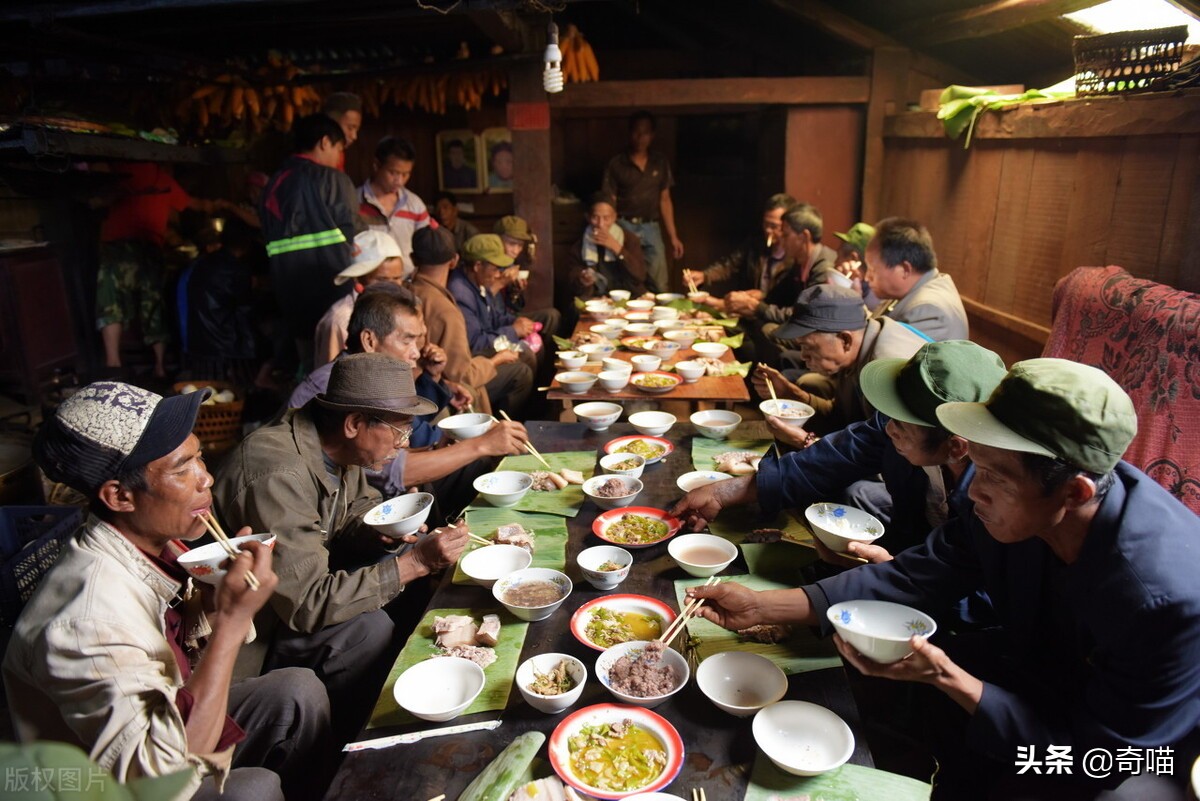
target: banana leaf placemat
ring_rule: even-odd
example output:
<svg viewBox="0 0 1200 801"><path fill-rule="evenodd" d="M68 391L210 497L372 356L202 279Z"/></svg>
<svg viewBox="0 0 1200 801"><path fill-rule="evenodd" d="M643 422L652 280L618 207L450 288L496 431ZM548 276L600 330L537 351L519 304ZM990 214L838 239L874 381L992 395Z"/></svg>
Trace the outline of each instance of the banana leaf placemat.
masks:
<svg viewBox="0 0 1200 801"><path fill-rule="evenodd" d="M687 624L689 636L688 647L695 649L700 660L717 653L733 650L756 653L768 658L788 675L841 666L842 662L831 639L817 637L807 626L795 625L787 638L780 642L771 644L745 641L737 634L697 616ZM740 576L722 577L724 581L734 582L755 590L795 588L796 584L773 581L759 576L744 575ZM685 595L687 588L705 583L706 579L688 579L674 581L677 602L682 610L687 601Z"/></svg>
<svg viewBox="0 0 1200 801"><path fill-rule="evenodd" d="M763 439L738 438L736 429L735 436L728 439L712 439L700 436L694 437L692 441L692 453L693 469L703 471L712 471L717 469L716 463L713 459L714 456L730 451L746 451L764 455L773 444L773 439Z"/></svg>
<svg viewBox="0 0 1200 801"><path fill-rule="evenodd" d="M531 567L548 568L561 571L565 570L568 535L565 519L558 515L515 512L510 509L490 508L471 510L466 513L468 526L471 532L486 539L492 539L497 528L502 525L516 523L534 534L534 549ZM457 564L452 580L454 584L469 585L474 583ZM463 556L478 547L489 547L471 542L463 552Z"/></svg>
<svg viewBox="0 0 1200 801"><path fill-rule="evenodd" d="M813 777L804 777L788 774L774 765L766 755L759 750L743 801L777 801L782 798L807 798L816 801L860 801L864 799L886 799L890 801L928 801L932 789L930 784L908 777L884 771L851 764L846 764L833 771Z"/></svg>
<svg viewBox="0 0 1200 801"><path fill-rule="evenodd" d="M804 518L789 511L782 511L770 520L760 520L758 510L744 507L735 507L721 513L717 518L709 523L709 531L715 535L723 537L737 544L741 544L749 534L757 530L766 530L775 529L781 532L781 542L813 547L813 536L810 528Z"/></svg>
<svg viewBox="0 0 1200 801"><path fill-rule="evenodd" d="M517 511L543 513L572 517L577 515L586 499L580 486L572 484L558 491L542 492L530 491L514 506L507 509ZM542 453L553 470L571 469L581 472L585 479L592 476L597 462L596 450L552 453ZM495 470L499 471L518 471L527 473L547 469L536 457L528 454L517 456L506 456ZM467 510L497 509L477 496Z"/></svg>
<svg viewBox="0 0 1200 801"><path fill-rule="evenodd" d="M435 644L433 625L436 616L470 615L479 623L485 614L499 614L501 621L501 632L495 649L498 659L485 669L485 684L478 697L462 714L467 715L480 712L502 710L507 704L529 623L518 620L502 607L465 609L457 608L428 610L396 659L367 725L367 729L410 724L418 721L397 704L393 692L396 680L408 668L440 653Z"/></svg>
<svg viewBox="0 0 1200 801"><path fill-rule="evenodd" d="M782 541L774 543L742 543L740 547L750 574L775 581L781 582L789 586L797 586L808 582L800 575L803 568L819 559L815 549L799 547L789 542Z"/></svg>

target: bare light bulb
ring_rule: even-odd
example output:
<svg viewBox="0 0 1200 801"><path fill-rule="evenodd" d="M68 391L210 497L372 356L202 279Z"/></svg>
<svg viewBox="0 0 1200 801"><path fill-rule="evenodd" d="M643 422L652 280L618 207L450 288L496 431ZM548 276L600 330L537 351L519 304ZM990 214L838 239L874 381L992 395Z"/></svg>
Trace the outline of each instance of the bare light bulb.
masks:
<svg viewBox="0 0 1200 801"><path fill-rule="evenodd" d="M543 85L546 92L551 93L558 93L564 90L564 77L562 71L562 54L558 46L558 32L557 25L551 22L548 27L549 42L544 53Z"/></svg>

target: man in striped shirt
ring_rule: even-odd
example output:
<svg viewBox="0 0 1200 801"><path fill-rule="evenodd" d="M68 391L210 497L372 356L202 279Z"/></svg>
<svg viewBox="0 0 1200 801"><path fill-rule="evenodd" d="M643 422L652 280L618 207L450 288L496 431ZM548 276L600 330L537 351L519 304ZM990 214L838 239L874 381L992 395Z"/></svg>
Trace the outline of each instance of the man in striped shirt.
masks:
<svg viewBox="0 0 1200 801"><path fill-rule="evenodd" d="M390 136L382 138L376 147L373 176L359 188L359 212L370 229L388 232L400 247L404 263L404 275L407 280L416 272L412 259L412 237L418 229L430 226L436 228L438 224L430 215L423 200L405 186L411 178L415 160L414 146L402 139Z"/></svg>

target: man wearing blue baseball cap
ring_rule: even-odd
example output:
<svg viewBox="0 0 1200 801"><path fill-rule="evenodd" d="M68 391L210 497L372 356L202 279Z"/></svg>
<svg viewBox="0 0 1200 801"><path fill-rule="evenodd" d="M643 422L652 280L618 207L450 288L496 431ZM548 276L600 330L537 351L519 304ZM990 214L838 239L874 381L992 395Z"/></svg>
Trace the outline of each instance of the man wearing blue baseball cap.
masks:
<svg viewBox="0 0 1200 801"><path fill-rule="evenodd" d="M1128 395L1101 370L1060 359L1035 359L1015 364L986 402L943 404L936 409L940 424L968 441L977 472L969 490L973 511L935 530L924 544L882 564L868 565L801 588L757 593L732 583L688 592L711 600L701 611L710 620L735 630L760 623L799 622L830 627L826 612L835 603L860 599L886 600L930 611L976 590L987 591L1001 627L982 642L943 637L940 646L913 636L911 656L891 664L874 663L836 636L835 641L846 660L867 675L928 684L952 701L959 718L943 717L940 763L934 796L950 798L1014 797L1092 798L1127 777L1117 770L1102 779L1085 776L1084 756L1092 752L1170 748L1184 766L1194 759L1200 727L1200 521L1162 487L1120 458L1136 434L1136 414ZM1018 760L1040 761L1052 746L1066 756L1071 775L1017 775ZM1132 779L1119 798L1147 798L1145 786L1161 777L1145 775Z"/></svg>
<svg viewBox="0 0 1200 801"><path fill-rule="evenodd" d="M192 799L263 799L320 797L322 752L327 745L331 711L324 687L311 670L295 668L233 683L234 663L243 644L254 638L253 616L268 602L277 584L270 549L257 542L245 543L216 588L195 584L176 560L207 530L199 518L212 510L212 478L205 468L197 438L191 433L198 409L209 390L167 399L128 384L105 382L88 385L63 403L39 431L34 451L45 474L89 496L91 512L18 618L4 661L4 682L17 735L22 741L51 740L75 744L120 781L192 769Z"/></svg>

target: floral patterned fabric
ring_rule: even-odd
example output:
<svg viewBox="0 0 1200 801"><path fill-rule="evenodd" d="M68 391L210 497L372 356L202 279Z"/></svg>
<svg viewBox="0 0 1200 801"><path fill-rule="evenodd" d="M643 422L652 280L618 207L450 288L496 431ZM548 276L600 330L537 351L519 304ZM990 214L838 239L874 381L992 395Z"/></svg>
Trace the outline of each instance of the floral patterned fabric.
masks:
<svg viewBox="0 0 1200 801"><path fill-rule="evenodd" d="M1200 515L1200 296L1132 276L1121 267L1079 267L1059 281L1054 292L1052 330L1042 356L1066 358L1103 369L1129 393L1138 411L1139 432L1124 458L1150 475L1194 512Z"/></svg>

